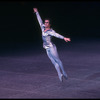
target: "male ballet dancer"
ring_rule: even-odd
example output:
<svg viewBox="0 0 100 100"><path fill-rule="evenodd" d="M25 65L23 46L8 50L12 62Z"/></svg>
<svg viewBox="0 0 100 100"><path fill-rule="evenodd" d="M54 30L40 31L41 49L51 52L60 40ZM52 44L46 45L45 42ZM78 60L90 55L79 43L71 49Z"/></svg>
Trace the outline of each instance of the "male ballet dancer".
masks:
<svg viewBox="0 0 100 100"><path fill-rule="evenodd" d="M42 34L43 44L43 48L47 49L46 50L46 52L49 58L54 65L56 70L57 70L58 75L61 82L63 82L63 76L66 80L68 76L67 75L65 71L62 63L58 55L57 50L57 49L54 43L51 42L51 37L53 36L57 38L64 39L66 42L71 41L70 38L65 37L55 32L51 27L50 19L45 19L45 20L44 24L40 16L37 8L33 8L33 10L36 15L38 21L41 28Z"/></svg>

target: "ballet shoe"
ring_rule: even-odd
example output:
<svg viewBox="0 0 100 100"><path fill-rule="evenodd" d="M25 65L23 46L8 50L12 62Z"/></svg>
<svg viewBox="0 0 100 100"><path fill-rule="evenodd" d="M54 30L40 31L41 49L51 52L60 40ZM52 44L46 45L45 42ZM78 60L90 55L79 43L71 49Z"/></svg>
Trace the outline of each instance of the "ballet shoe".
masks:
<svg viewBox="0 0 100 100"><path fill-rule="evenodd" d="M60 79L61 82L63 82L63 74L61 74L59 79Z"/></svg>
<svg viewBox="0 0 100 100"><path fill-rule="evenodd" d="M63 76L67 81L68 77L67 75L63 75Z"/></svg>

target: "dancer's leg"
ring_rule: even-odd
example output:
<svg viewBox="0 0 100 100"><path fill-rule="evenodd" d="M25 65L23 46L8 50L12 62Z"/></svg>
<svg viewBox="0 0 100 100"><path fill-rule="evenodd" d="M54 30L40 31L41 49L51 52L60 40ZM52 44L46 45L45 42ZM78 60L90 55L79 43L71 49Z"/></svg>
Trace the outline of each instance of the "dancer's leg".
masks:
<svg viewBox="0 0 100 100"><path fill-rule="evenodd" d="M56 46L54 44L53 48L50 48L51 54L56 63L58 64L61 69L62 72L65 78L67 79L67 74L64 69L63 65L59 57Z"/></svg>
<svg viewBox="0 0 100 100"><path fill-rule="evenodd" d="M54 57L53 57L50 49L46 49L47 54L51 61L54 65L59 77L60 81L62 81L62 76L60 68L58 64L55 60Z"/></svg>

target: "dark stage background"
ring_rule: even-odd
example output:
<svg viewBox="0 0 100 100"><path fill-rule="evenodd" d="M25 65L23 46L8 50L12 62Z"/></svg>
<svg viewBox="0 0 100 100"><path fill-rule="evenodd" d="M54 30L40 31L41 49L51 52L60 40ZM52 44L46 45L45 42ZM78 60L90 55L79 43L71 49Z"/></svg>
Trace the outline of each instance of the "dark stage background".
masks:
<svg viewBox="0 0 100 100"><path fill-rule="evenodd" d="M0 43L2 44L1 47L3 47L8 44L12 46L10 47L16 47L18 42L19 44L24 43L32 43L35 45L40 44L42 47L41 31L35 15L33 12L33 7L37 7L42 18L43 19L48 17L52 19L52 28L57 32L67 37L70 37L73 43L74 40L79 40L87 38L99 38L100 36L100 2L90 1L81 1L83 2L74 1L68 2L70 1L13 1L4 1L0 2ZM62 43L63 41L59 39L53 38L53 41L58 43Z"/></svg>

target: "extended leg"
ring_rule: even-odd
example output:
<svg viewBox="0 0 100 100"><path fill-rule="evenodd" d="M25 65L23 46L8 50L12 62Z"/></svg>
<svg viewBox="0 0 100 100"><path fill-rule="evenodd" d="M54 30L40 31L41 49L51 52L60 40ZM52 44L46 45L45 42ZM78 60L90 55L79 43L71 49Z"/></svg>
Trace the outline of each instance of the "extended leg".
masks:
<svg viewBox="0 0 100 100"><path fill-rule="evenodd" d="M60 68L58 64L55 60L54 57L53 57L50 49L46 50L47 52L47 54L51 61L54 65L59 77L59 78L62 83L62 74Z"/></svg>
<svg viewBox="0 0 100 100"><path fill-rule="evenodd" d="M68 79L67 78L67 74L64 69L63 65L58 55L57 49L55 45L54 46L54 47L50 49L52 55L55 61L59 66L64 76L64 78Z"/></svg>

